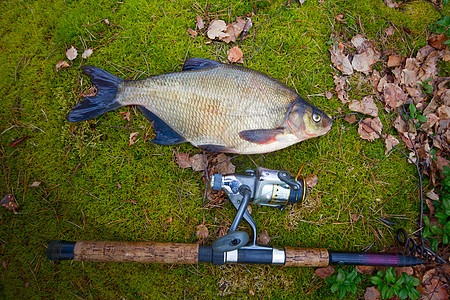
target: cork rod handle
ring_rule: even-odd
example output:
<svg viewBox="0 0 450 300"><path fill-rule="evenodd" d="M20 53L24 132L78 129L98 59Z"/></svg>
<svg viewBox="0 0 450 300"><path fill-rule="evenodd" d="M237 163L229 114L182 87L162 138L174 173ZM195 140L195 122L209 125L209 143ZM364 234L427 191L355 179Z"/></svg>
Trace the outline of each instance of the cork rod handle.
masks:
<svg viewBox="0 0 450 300"><path fill-rule="evenodd" d="M325 267L329 265L329 254L327 250L322 248L301 248L285 247L285 266L308 267Z"/></svg>
<svg viewBox="0 0 450 300"><path fill-rule="evenodd" d="M199 244L165 243L143 242L98 241L79 241L75 243L73 251L74 255L73 259L77 261L112 262L131 262L154 263L167 263L190 264L194 264L198 262Z"/></svg>

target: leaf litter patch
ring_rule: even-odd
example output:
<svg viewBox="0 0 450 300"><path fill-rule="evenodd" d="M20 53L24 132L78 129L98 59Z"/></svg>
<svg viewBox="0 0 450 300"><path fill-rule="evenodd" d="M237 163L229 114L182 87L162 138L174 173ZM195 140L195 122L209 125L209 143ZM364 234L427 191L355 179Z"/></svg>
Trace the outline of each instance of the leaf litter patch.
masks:
<svg viewBox="0 0 450 300"><path fill-rule="evenodd" d="M436 186L436 176L443 176L443 167L449 165L450 125L450 77L439 77L438 62L442 60L446 62L450 61L450 54L443 37L433 34L429 40L429 44L419 49L415 56L405 57L391 50L379 51L372 42L359 35L353 37L350 42L337 41L331 47L330 51L332 64L340 73L334 75L335 90L338 99L351 110L370 116L359 122L358 131L361 138L370 141L380 138L384 139L387 155L396 146L406 147L409 152L409 161L423 167L423 172L431 178L432 184ZM449 270L448 265L441 269L431 266L427 267L419 266L407 269L409 276L416 270L416 276L420 279L420 284L417 288L424 299L448 299L446 274ZM360 72L369 79L372 86L371 94L358 99L351 99L349 94L351 77ZM439 197L433 190L427 194L426 202L429 209L430 222L439 226L434 211L433 201L439 201ZM391 125L383 134L383 125L379 117L378 106L394 116L390 119ZM379 299L379 292L374 286L366 289L365 299ZM352 124L357 121L356 117L347 115L344 119ZM379 71L372 68L376 62L381 62L383 69ZM444 258L448 258L448 249L442 249ZM397 137L389 132L392 127L397 133ZM393 35L387 33L393 29L389 27L386 32L387 37ZM400 274L406 270L395 268Z"/></svg>

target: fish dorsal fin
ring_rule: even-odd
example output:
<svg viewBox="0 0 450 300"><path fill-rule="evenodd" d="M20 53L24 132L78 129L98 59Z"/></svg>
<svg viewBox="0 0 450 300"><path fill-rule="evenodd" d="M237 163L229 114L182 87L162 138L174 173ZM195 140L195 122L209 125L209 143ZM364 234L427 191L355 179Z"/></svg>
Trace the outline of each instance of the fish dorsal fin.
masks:
<svg viewBox="0 0 450 300"><path fill-rule="evenodd" d="M221 65L223 63L207 59L199 58L187 58L182 68L182 71L189 71L198 70L202 69Z"/></svg>
<svg viewBox="0 0 450 300"><path fill-rule="evenodd" d="M179 144L187 141L162 120L149 110L142 106L138 106L138 107L145 117L151 122L153 122L152 126L157 136L151 141L157 144L164 145L168 145Z"/></svg>
<svg viewBox="0 0 450 300"><path fill-rule="evenodd" d="M239 132L239 136L243 139L250 142L257 144L268 144L276 141L276 137L278 134L282 134L286 131L285 130L284 128L277 128L273 129L261 129L247 130Z"/></svg>

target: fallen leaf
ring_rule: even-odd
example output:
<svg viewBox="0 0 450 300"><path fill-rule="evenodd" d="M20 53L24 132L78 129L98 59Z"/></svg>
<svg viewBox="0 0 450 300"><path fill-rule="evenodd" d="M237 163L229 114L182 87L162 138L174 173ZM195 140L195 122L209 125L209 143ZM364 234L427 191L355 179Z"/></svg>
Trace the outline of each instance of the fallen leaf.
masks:
<svg viewBox="0 0 450 300"><path fill-rule="evenodd" d="M336 75L334 77L335 89L336 93L337 92L338 99L340 99L341 100L343 104L345 104L349 102L349 96L347 92L348 88L348 83L345 77Z"/></svg>
<svg viewBox="0 0 450 300"><path fill-rule="evenodd" d="M35 181L28 187L39 187L41 183L40 181Z"/></svg>
<svg viewBox="0 0 450 300"><path fill-rule="evenodd" d="M369 118L364 119L362 123L361 121L358 128L358 134L359 132L361 138L366 140L373 141L381 136L374 131L381 133L383 127L381 121L378 116L377 117L373 119Z"/></svg>
<svg viewBox="0 0 450 300"><path fill-rule="evenodd" d="M395 271L397 275L397 276L401 276L403 274L401 273L406 273L407 275L412 276L414 273L414 271L412 267L395 267Z"/></svg>
<svg viewBox="0 0 450 300"><path fill-rule="evenodd" d="M418 50L416 57L418 63L423 63L428 56L430 54L435 50L432 46L428 45L426 45Z"/></svg>
<svg viewBox="0 0 450 300"><path fill-rule="evenodd" d="M432 200L437 201L439 201L439 195L434 192L434 189L433 189L427 193L426 192L426 196Z"/></svg>
<svg viewBox="0 0 450 300"><path fill-rule="evenodd" d="M433 32L428 40L428 43L433 47L438 50L442 50L443 49L445 45L444 42L448 40L448 37L443 33L438 34Z"/></svg>
<svg viewBox="0 0 450 300"><path fill-rule="evenodd" d="M10 147L14 147L21 143L27 139L31 137L32 136L24 136L22 137L12 141L9 145Z"/></svg>
<svg viewBox="0 0 450 300"><path fill-rule="evenodd" d="M335 17L336 21L338 21L340 23L346 23L346 19L345 21L344 16L343 14L337 14Z"/></svg>
<svg viewBox="0 0 450 300"><path fill-rule="evenodd" d="M264 229L258 237L257 239L257 243L261 245L268 245L271 239L268 234L266 230Z"/></svg>
<svg viewBox="0 0 450 300"><path fill-rule="evenodd" d="M201 171L205 170L205 165L204 158L202 154L196 154L189 159L191 166L194 171Z"/></svg>
<svg viewBox="0 0 450 300"><path fill-rule="evenodd" d="M310 175L305 178L307 187L310 188L312 188L317 185L318 181L318 179L317 175Z"/></svg>
<svg viewBox="0 0 450 300"><path fill-rule="evenodd" d="M407 96L403 91L397 84L393 83L386 83L384 86L383 94L384 96L384 100L386 104L389 108L394 109L404 104L407 99Z"/></svg>
<svg viewBox="0 0 450 300"><path fill-rule="evenodd" d="M75 50L74 46L70 46L72 47L66 51L66 57L71 61L75 59L77 57L78 53L76 49Z"/></svg>
<svg viewBox="0 0 450 300"><path fill-rule="evenodd" d="M188 153L180 153L177 151L175 151L176 163L177 163L179 167L183 169L192 167L192 165Z"/></svg>
<svg viewBox="0 0 450 300"><path fill-rule="evenodd" d="M129 111L125 112L120 112L120 115L124 116L122 117L125 121L125 118L129 123L130 119L130 115L131 115Z"/></svg>
<svg viewBox="0 0 450 300"><path fill-rule="evenodd" d="M351 124L353 124L357 122L357 119L355 115L346 115L344 118L345 121Z"/></svg>
<svg viewBox="0 0 450 300"><path fill-rule="evenodd" d="M353 68L351 63L348 57L348 55L345 55L343 51L344 47L345 46L341 43L337 44L339 45L334 44L332 45L332 49L330 49L331 56L331 60L333 64L337 69L341 71L343 75L351 75L353 72Z"/></svg>
<svg viewBox="0 0 450 300"><path fill-rule="evenodd" d="M197 15L196 19L197 17L196 27L200 30L204 28L204 22L202 18L198 15Z"/></svg>
<svg viewBox="0 0 450 300"><path fill-rule="evenodd" d="M394 0L383 0L384 4L388 6L390 8L398 8L399 6L399 4L398 3L393 1Z"/></svg>
<svg viewBox="0 0 450 300"><path fill-rule="evenodd" d="M250 215L252 214L252 207L249 203L247 206L247 210Z"/></svg>
<svg viewBox="0 0 450 300"><path fill-rule="evenodd" d="M228 57L227 58L229 62L234 63L243 63L243 53L241 49L237 46L234 46L234 47L228 50L227 53Z"/></svg>
<svg viewBox="0 0 450 300"><path fill-rule="evenodd" d="M188 33L189 33L191 37L193 37L197 36L198 33L196 33L198 32L190 28L188 28Z"/></svg>
<svg viewBox="0 0 450 300"><path fill-rule="evenodd" d="M365 293L364 295L364 299L367 300L381 300L381 294L376 287L372 286L367 288Z"/></svg>
<svg viewBox="0 0 450 300"><path fill-rule="evenodd" d="M243 30L246 24L246 22L243 18L239 17L237 17L236 22L232 22L234 23L228 25L225 31L226 36L220 39L226 43L235 42Z"/></svg>
<svg viewBox="0 0 450 300"><path fill-rule="evenodd" d="M358 112L376 117L378 116L378 108L374 102L374 100L372 96L365 96L361 101L353 100L349 105L349 109L353 111L357 111Z"/></svg>
<svg viewBox="0 0 450 300"><path fill-rule="evenodd" d="M89 57L93 54L93 50L88 48L89 49L85 49L82 55L82 58L85 59Z"/></svg>
<svg viewBox="0 0 450 300"><path fill-rule="evenodd" d="M139 134L138 132L134 132L130 134L129 139L129 145L127 146L130 146L136 143L136 139L138 134Z"/></svg>
<svg viewBox="0 0 450 300"><path fill-rule="evenodd" d="M395 32L395 30L394 26L389 26L391 27L388 27L385 31L386 36L393 36Z"/></svg>
<svg viewBox="0 0 450 300"><path fill-rule="evenodd" d="M398 139L391 135L388 135L385 140L385 147L386 145L385 155L387 155L393 148L393 146L397 146L400 142L399 143Z"/></svg>
<svg viewBox="0 0 450 300"><path fill-rule="evenodd" d="M67 68L71 66L65 61L58 61L55 66L56 70L57 71L58 71L63 68Z"/></svg>
<svg viewBox="0 0 450 300"><path fill-rule="evenodd" d="M332 100L330 99L334 96L333 95L331 92L327 91L325 91L325 96L328 100Z"/></svg>
<svg viewBox="0 0 450 300"><path fill-rule="evenodd" d="M387 67L392 68L390 67L395 67L400 66L403 60L400 56L394 54L389 56L387 64Z"/></svg>
<svg viewBox="0 0 450 300"><path fill-rule="evenodd" d="M173 217L171 215L166 221L166 223L171 223L173 221Z"/></svg>
<svg viewBox="0 0 450 300"><path fill-rule="evenodd" d="M201 224L197 226L196 236L201 240L203 241L204 240L209 236L209 231L207 227L205 225Z"/></svg>
<svg viewBox="0 0 450 300"><path fill-rule="evenodd" d="M368 48L367 50L359 54L354 55L353 58L352 62L352 66L356 71L368 74L371 70L372 65L377 61L379 56L373 48Z"/></svg>
<svg viewBox="0 0 450 300"><path fill-rule="evenodd" d="M357 273L358 272L362 274L367 275L373 274L372 273L375 269L375 267L373 266L369 266L360 265L356 266Z"/></svg>
<svg viewBox="0 0 450 300"><path fill-rule="evenodd" d="M121 189L122 186L121 185L119 182L116 182L115 185L117 189Z"/></svg>
<svg viewBox="0 0 450 300"><path fill-rule="evenodd" d="M220 154L213 154L209 155L208 163L208 167L210 171L216 174L223 174L223 175L236 173L235 172L235 167L231 162L231 158L226 155L222 153L218 153Z"/></svg>
<svg viewBox="0 0 450 300"><path fill-rule="evenodd" d="M319 277L323 279L325 279L332 275L335 271L334 267L330 265L331 266L329 266L325 268L319 268L314 271L315 274Z"/></svg>
<svg viewBox="0 0 450 300"><path fill-rule="evenodd" d="M450 119L450 107L445 105L441 105L437 110L437 114L440 119L441 120L445 120Z"/></svg>
<svg viewBox="0 0 450 300"><path fill-rule="evenodd" d="M16 208L17 210L18 206L14 199L14 196L11 194L7 194L0 200L0 204L7 209L13 211L15 214L16 212Z"/></svg>
<svg viewBox="0 0 450 300"><path fill-rule="evenodd" d="M224 32L227 28L225 21L221 20L213 20L210 24L207 33L208 38L212 40L216 39L220 39L226 36L225 32Z"/></svg>
<svg viewBox="0 0 450 300"><path fill-rule="evenodd" d="M253 25L252 20L251 22L251 18L247 18L243 31L241 38L241 43L242 41L247 35L250 29Z"/></svg>

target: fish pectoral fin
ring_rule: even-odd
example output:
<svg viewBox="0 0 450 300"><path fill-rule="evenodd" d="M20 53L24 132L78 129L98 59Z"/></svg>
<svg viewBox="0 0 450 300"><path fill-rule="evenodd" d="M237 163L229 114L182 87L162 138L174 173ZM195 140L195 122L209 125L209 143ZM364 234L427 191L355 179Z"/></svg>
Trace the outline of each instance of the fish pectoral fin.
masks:
<svg viewBox="0 0 450 300"><path fill-rule="evenodd" d="M275 142L277 139L277 135L285 133L285 129L283 128L277 128L273 129L261 129L249 130L241 131L239 134L240 138L241 138L247 141L257 144L267 144Z"/></svg>
<svg viewBox="0 0 450 300"><path fill-rule="evenodd" d="M162 145L169 145L178 144L186 142L185 138L179 134L157 116L149 110L142 106L137 106L143 114L149 121L153 123L152 127L156 133L156 137L151 142Z"/></svg>
<svg viewBox="0 0 450 300"><path fill-rule="evenodd" d="M198 70L211 67L217 66L222 64L223 63L207 59L199 58L188 58L185 62L182 68L182 71L187 71Z"/></svg>

